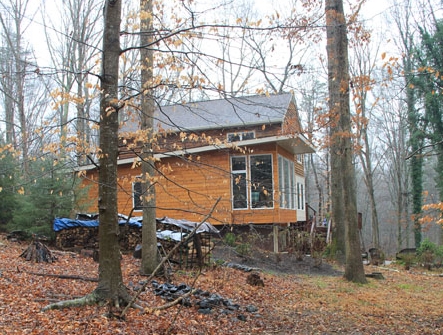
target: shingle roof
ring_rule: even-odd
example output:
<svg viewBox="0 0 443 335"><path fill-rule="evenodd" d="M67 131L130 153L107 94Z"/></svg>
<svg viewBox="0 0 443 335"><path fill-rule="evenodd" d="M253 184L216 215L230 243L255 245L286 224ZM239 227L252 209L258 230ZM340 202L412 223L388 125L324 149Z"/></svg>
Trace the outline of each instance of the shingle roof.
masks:
<svg viewBox="0 0 443 335"><path fill-rule="evenodd" d="M265 124L282 122L292 100L292 93L286 93L284 94L265 96L266 95L212 100L160 107L156 109L154 123L156 127L160 127L165 130L173 130L171 131L184 130L213 129L217 128L259 124ZM134 131L139 128L139 124L135 121L126 121L122 127L122 131Z"/></svg>

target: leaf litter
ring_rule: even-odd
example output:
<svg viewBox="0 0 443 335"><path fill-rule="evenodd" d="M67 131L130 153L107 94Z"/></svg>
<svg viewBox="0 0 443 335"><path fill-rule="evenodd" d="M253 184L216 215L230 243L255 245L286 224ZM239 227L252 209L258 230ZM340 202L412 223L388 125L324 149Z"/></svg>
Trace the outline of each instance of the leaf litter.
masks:
<svg viewBox="0 0 443 335"><path fill-rule="evenodd" d="M201 271L176 270L168 282L175 285L186 285L222 298L241 308L223 313L223 304L216 306L207 314L202 313L198 305L184 306L180 304L154 313L144 313L135 309L130 310L124 320L106 317L107 306L96 306L41 312L42 308L50 302L78 297L90 292L95 288L96 282L37 275L32 273L56 274L92 278L97 276L98 266L91 258L85 258L73 253L56 253L58 260L50 264L29 262L19 256L27 246L0 238L0 326L1 334L154 334L413 334L441 334L443 330L443 319L441 308L443 301L443 278L440 270L426 271L418 267L409 272L394 264L382 267L365 266L366 273L381 272L385 280L369 279L367 286L346 282L336 271L323 274L293 270L285 272L263 266L259 274L265 286L252 286L247 283L247 272L232 267L214 266ZM122 266L125 281L132 290L147 278L139 275L140 261L129 255L123 255ZM155 295L155 286L150 286L141 294L139 303L148 310L163 305L166 301L159 295ZM327 270L332 265L322 264Z"/></svg>

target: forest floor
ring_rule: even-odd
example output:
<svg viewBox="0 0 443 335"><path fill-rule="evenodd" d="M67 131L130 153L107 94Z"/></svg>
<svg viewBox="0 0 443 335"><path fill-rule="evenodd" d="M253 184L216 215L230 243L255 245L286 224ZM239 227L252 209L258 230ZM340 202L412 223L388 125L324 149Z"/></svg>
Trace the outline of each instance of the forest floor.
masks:
<svg viewBox="0 0 443 335"><path fill-rule="evenodd" d="M288 255L278 258L271 254L252 255L249 259L240 257L227 249L214 251L214 258L222 257L231 263L240 263L254 269L263 281L265 286L252 286L246 282L251 272L225 266L213 266L202 271L176 270L169 281L177 285L183 283L206 292L209 299L217 297L230 304L217 304L208 310L197 305L192 297L189 306L178 305L162 310L153 309L166 303L161 297L155 294L152 286L148 285L147 290L141 293L139 303L146 307L145 312L133 309L128 311L124 320L107 317L108 308L104 306L92 306L62 310L40 311L43 307L52 302L83 296L95 289L97 282L79 279L97 278L98 266L91 258L72 253L52 251L58 259L52 263L33 263L19 257L29 244L8 241L0 235L0 334L128 334L305 334L443 334L443 278L440 271L426 271L418 266L407 272L395 264L379 267L365 266L366 273L381 272L385 280L368 278L368 284L362 285L346 282L342 276L342 269L325 262L316 268L308 257L298 263ZM130 255L122 255L122 269L125 283L133 293L145 278L139 275L140 260L134 258ZM78 279L64 279L53 275L77 276ZM159 284L163 284L163 278L155 278Z"/></svg>

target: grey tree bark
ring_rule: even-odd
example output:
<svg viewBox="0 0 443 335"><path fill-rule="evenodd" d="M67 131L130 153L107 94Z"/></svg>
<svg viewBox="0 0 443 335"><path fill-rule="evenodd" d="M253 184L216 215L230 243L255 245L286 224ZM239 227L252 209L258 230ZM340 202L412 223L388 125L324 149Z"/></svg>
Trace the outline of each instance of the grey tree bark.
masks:
<svg viewBox="0 0 443 335"><path fill-rule="evenodd" d="M118 307L131 303L131 297L123 282L123 278L120 261L121 255L118 240L119 232L117 202L117 167L118 145L118 130L119 126L118 113L121 107L119 103L118 88L119 60L121 51L120 44L121 0L106 0L104 7L104 31L103 36L101 82L100 119L99 180L99 197L98 202L100 223L99 228L99 279L96 289L91 293L81 298L59 302L45 306L42 311L94 304L103 301L108 302L110 307Z"/></svg>
<svg viewBox="0 0 443 335"><path fill-rule="evenodd" d="M351 138L351 127L349 97L349 72L348 49L347 31L342 0L327 0L325 4L326 16L329 97L330 112L334 118L331 130L331 178L333 182L332 187L332 207L334 223L344 227L345 257L345 279L354 282L363 283L367 282L364 272L360 248L360 240L358 232L358 225L355 184L355 171L353 163L353 148Z"/></svg>
<svg viewBox="0 0 443 335"><path fill-rule="evenodd" d="M153 51L153 7L152 0L140 0L140 9L144 14L145 19L141 20L140 46L141 80L141 130L145 132L145 140L143 144L141 155L141 159L143 206L142 250L141 273L149 275L154 271L159 263L156 232L156 203L154 179L155 172L154 149L155 144L154 131L154 117L155 103L152 90L150 88L152 84L154 60Z"/></svg>
<svg viewBox="0 0 443 335"><path fill-rule="evenodd" d="M357 136L356 140L358 144L357 155L360 161L363 170L364 180L367 190L369 201L371 214L372 244L372 248L380 248L379 218L375 194L373 158L372 152L371 139L368 132L371 125L372 115L372 107L368 107L368 92L373 89L374 83L373 73L376 66L374 59L377 59L372 56L370 46L364 42L354 46L354 66L352 67L353 99L358 116L359 115L356 127L357 129Z"/></svg>
<svg viewBox="0 0 443 335"><path fill-rule="evenodd" d="M120 46L121 0L106 0L104 10L104 30L102 56L101 87L102 94L100 104L100 133L99 140L100 144L99 163L99 198L98 205L100 222L99 235L99 282L95 292L99 299L111 301L116 307L122 302L130 302L129 295L123 283L122 273L120 263L120 252L118 240L119 232L117 202L117 167L118 145L118 130L119 126L118 113L120 107L118 101L118 88L119 60L121 51Z"/></svg>
<svg viewBox="0 0 443 335"><path fill-rule="evenodd" d="M0 12L0 24L5 33L6 46L9 50L9 54L11 63L9 70L12 75L9 79L9 84L12 84L13 92L8 87L6 90L6 105L11 109L6 111L7 128L8 140L18 140L20 143L14 143L15 148L21 151L24 172L27 173L29 166L28 162L29 140L29 130L27 114L25 110L25 83L26 71L29 65L27 61L27 54L28 50L24 47L23 32L25 30L23 20L27 13L28 9L29 0L23 0L21 1L15 1L3 2L1 5L5 12L12 16L11 24L8 23L8 18L5 18ZM20 139L17 139L15 129L14 131L16 116L18 119Z"/></svg>
<svg viewBox="0 0 443 335"><path fill-rule="evenodd" d="M87 0L73 1L65 1L59 13L60 17L55 23L51 22L52 18L42 15L46 27L45 32L51 61L58 68L64 69L52 76L60 92L60 96L54 97L55 101L59 102L57 112L60 124L60 136L62 150L66 145L66 139L69 135L69 117L73 106L76 110L75 131L77 165L88 163L85 153L89 154L89 147L92 141L92 131L89 123L93 117L91 111L94 100L91 96L90 90L86 85L91 78L87 70L93 67L100 35L97 28L97 23L101 13L99 6L94 0ZM63 30L63 34L58 34L54 36L53 31ZM45 7L42 9L45 13L50 11ZM71 100L65 97L72 96ZM47 2L44 6L50 6ZM47 90L53 90L49 86Z"/></svg>

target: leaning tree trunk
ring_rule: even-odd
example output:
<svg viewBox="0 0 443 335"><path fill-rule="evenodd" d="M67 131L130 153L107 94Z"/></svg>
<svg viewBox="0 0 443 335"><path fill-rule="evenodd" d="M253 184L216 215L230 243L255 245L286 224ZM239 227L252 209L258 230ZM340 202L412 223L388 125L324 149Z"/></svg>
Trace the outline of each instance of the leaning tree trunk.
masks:
<svg viewBox="0 0 443 335"><path fill-rule="evenodd" d="M329 100L330 113L334 119L334 132L330 135L333 146L331 153L331 170L333 186L332 193L337 192L340 196L333 197L333 212L339 210L342 215L345 231L345 278L350 281L362 283L367 283L364 271L360 248L360 240L358 232L358 221L356 201L355 176L355 171L353 163L353 148L351 138L351 123L349 99L349 75L347 29L342 0L326 0L325 7L326 12L328 68Z"/></svg>

